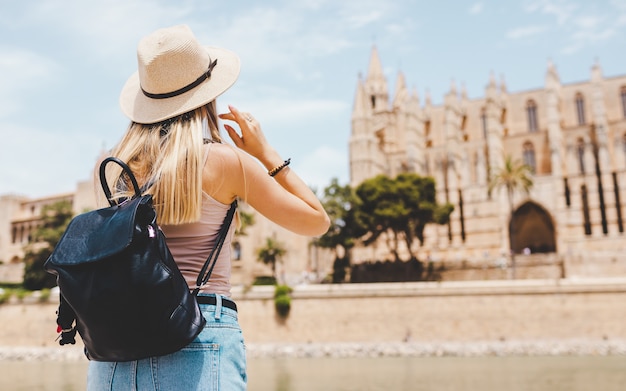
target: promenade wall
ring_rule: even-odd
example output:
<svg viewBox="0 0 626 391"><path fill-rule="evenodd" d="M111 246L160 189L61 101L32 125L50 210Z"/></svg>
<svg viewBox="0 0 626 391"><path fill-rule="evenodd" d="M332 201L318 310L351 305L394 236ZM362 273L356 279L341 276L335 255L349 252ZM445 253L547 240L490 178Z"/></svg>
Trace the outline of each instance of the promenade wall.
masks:
<svg viewBox="0 0 626 391"><path fill-rule="evenodd" d="M626 278L604 278L600 279L565 279L543 280L434 282L327 285L305 285L294 287L291 312L286 320L276 317L273 298L273 287L234 288L233 296L239 307L240 321L248 344L350 343L451 342L565 340L580 339L595 341L626 340ZM56 347L55 312L58 298L52 297L48 303L38 303L32 298L20 303L14 301L0 305L0 346Z"/></svg>

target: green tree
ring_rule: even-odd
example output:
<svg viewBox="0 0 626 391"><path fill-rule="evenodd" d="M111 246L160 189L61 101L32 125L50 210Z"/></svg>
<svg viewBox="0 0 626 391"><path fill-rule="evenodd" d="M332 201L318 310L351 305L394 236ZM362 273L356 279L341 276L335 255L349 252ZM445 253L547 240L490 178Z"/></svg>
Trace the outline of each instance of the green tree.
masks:
<svg viewBox="0 0 626 391"><path fill-rule="evenodd" d="M411 173L404 173L397 176L396 180L397 192L409 213L404 217L407 220L400 226L403 230L405 241L411 257L415 257L411 250L415 239L419 240L420 247L424 242L424 230L427 224L431 223L440 224L447 224L454 208L450 203L438 204L436 200L436 191L435 182L432 177L424 177Z"/></svg>
<svg viewBox="0 0 626 391"><path fill-rule="evenodd" d="M31 238L31 242L25 247L24 265L24 279L23 284L25 289L36 290L53 287L57 284L55 276L48 273L43 269L43 265L50 255L64 232L73 215L72 204L68 201L60 201L43 207L41 213L41 224L34 231Z"/></svg>
<svg viewBox="0 0 626 391"><path fill-rule="evenodd" d="M512 214L514 209L513 198L515 192L521 191L528 195L533 185L532 174L532 168L519 160L515 160L509 155L507 155L504 160L504 165L495 171L489 182L489 191L496 189L502 188L506 189L509 204L509 208Z"/></svg>
<svg viewBox="0 0 626 391"><path fill-rule="evenodd" d="M424 237L424 230L427 224L432 223L445 224L448 220L454 206L447 204L439 205L436 200L435 181L429 177L422 177L413 173L403 173L394 179L381 175L368 179L356 188L356 193L360 201L357 215L357 219L363 222L367 229L365 244L370 244L376 241L384 234L389 249L399 261L398 246L400 240L404 240L411 258L416 258L412 250L415 238L423 245Z"/></svg>
<svg viewBox="0 0 626 391"><path fill-rule="evenodd" d="M521 191L528 195L533 185L532 174L532 168L519 160L515 160L508 154L504 160L504 165L495 171L489 183L489 191L502 188L506 189L508 199L510 214L512 220L514 209L513 197L515 193ZM516 269L513 233L509 231L509 235L511 254L512 276L515 280Z"/></svg>
<svg viewBox="0 0 626 391"><path fill-rule="evenodd" d="M239 210L238 212L240 225L237 230L236 233L237 236L247 236L247 234L246 229L251 226L255 224L254 214Z"/></svg>
<svg viewBox="0 0 626 391"><path fill-rule="evenodd" d="M333 178L330 185L324 189L324 193L321 201L326 211L330 218L331 223L328 231L314 242L314 245L332 250L335 256L335 260L333 266L333 282L342 282L345 280L346 270L350 265L350 254L351 250L355 245L356 239L362 236L366 233L364 226L357 218L356 212L358 205L358 199L352 188L348 185L340 185L337 178Z"/></svg>
<svg viewBox="0 0 626 391"><path fill-rule="evenodd" d="M266 240L265 245L257 250L257 260L271 266L272 270L272 274L274 278L277 278L276 273L276 263L282 260L282 257L286 254L286 250L281 243L272 238L268 237Z"/></svg>

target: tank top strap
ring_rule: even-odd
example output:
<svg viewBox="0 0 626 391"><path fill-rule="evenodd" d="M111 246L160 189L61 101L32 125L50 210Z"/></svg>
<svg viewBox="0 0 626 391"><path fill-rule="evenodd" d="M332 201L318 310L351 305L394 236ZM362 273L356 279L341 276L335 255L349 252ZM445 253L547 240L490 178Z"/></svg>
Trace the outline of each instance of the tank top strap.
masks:
<svg viewBox="0 0 626 391"><path fill-rule="evenodd" d="M214 143L215 142L209 139L205 139L204 142L205 146L204 151L203 163L203 167L207 165L206 164L208 160L209 153L211 149L211 147Z"/></svg>

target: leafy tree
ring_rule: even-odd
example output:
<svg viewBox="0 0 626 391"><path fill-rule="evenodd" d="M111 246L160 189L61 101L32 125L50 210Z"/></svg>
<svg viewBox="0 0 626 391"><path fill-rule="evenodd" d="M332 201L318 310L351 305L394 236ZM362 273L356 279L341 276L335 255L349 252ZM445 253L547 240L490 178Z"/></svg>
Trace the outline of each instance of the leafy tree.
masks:
<svg viewBox="0 0 626 391"><path fill-rule="evenodd" d="M511 218L512 218L514 210L513 197L515 192L521 191L528 195L533 185L532 174L532 168L519 160L515 160L508 154L504 160L504 165L496 171L490 180L489 185L489 190L500 188L506 188ZM511 252L512 272L514 279L516 272L515 258L514 249L513 236L509 231L509 236Z"/></svg>
<svg viewBox="0 0 626 391"><path fill-rule="evenodd" d="M25 265L24 270L24 280L23 284L25 289L36 290L54 287L56 284L56 277L43 270L43 265L50 255L64 232L73 215L72 204L68 201L60 201L43 207L41 213L42 224L35 229L32 235L31 242L26 246L24 260Z"/></svg>
<svg viewBox="0 0 626 391"><path fill-rule="evenodd" d="M276 263L280 261L284 255L285 255L286 251L282 244L274 239L268 237L266 240L265 246L257 250L257 260L262 262L267 265L271 265L272 270L272 274L276 279Z"/></svg>
<svg viewBox="0 0 626 391"><path fill-rule="evenodd" d="M360 201L359 209L357 213L360 220L364 222L367 232L364 244L368 245L373 243L379 239L382 235L391 231L392 236L387 235L386 238L387 245L394 255L396 259L400 259L397 251L399 238L398 234L402 232L403 226L407 224L408 209L401 199L395 182L390 178L384 175L379 175L362 182L356 189L356 193Z"/></svg>
<svg viewBox="0 0 626 391"><path fill-rule="evenodd" d="M515 160L509 155L507 155L504 160L504 165L500 169L496 170L489 183L489 190L491 191L497 188L506 188L508 199L511 214L514 208L513 201L513 196L515 192L522 191L526 194L528 194L533 185L532 174L532 168L519 160Z"/></svg>
<svg viewBox="0 0 626 391"><path fill-rule="evenodd" d="M240 209L238 213L239 217L240 225L237 230L236 233L237 236L247 236L247 234L246 229L251 226L255 223L254 215L241 210Z"/></svg>
<svg viewBox="0 0 626 391"><path fill-rule="evenodd" d="M403 239L406 243L411 258L416 258L412 251L413 244L416 238L422 245L424 240L424 230L427 224L432 223L445 224L448 220L454 206L447 204L439 205L436 200L435 181L429 177L422 177L413 173L404 173L393 179L384 175L380 175L365 181L357 187L356 193L360 201L357 217L368 228L364 244L372 244L385 233L388 247L397 260L399 259L398 248L399 241Z"/></svg>
<svg viewBox="0 0 626 391"><path fill-rule="evenodd" d="M341 186L336 178L333 178L330 185L324 189L324 193L321 201L331 221L330 227L327 232L315 241L315 245L324 248L328 248L334 252L335 259L333 267L333 282L342 282L345 278L346 270L350 265L350 251L355 245L356 239L362 236L366 233L362 222L358 220L355 212L358 206L358 199L352 188L348 185Z"/></svg>
<svg viewBox="0 0 626 391"><path fill-rule="evenodd" d="M424 177L411 173L404 173L397 176L396 181L397 190L400 198L408 211L406 218L406 223L402 226L407 247L413 259L414 256L411 250L414 241L416 238L421 246L424 242L424 229L428 223L447 224L454 208L450 203L438 204L436 200L436 191L435 182L432 177Z"/></svg>

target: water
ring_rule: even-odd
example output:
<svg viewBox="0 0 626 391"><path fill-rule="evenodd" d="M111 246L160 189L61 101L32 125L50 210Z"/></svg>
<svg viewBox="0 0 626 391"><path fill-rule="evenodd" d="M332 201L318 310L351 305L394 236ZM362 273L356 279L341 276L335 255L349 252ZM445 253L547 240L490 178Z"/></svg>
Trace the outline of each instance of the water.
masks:
<svg viewBox="0 0 626 391"><path fill-rule="evenodd" d="M462 390L481 391L620 391L626 390L626 357L621 356L597 357L547 357L415 358L273 359L254 359L249 361L249 391L458 391ZM0 390L15 391L73 391L84 390L87 362L56 362L44 361L26 362L0 361Z"/></svg>

